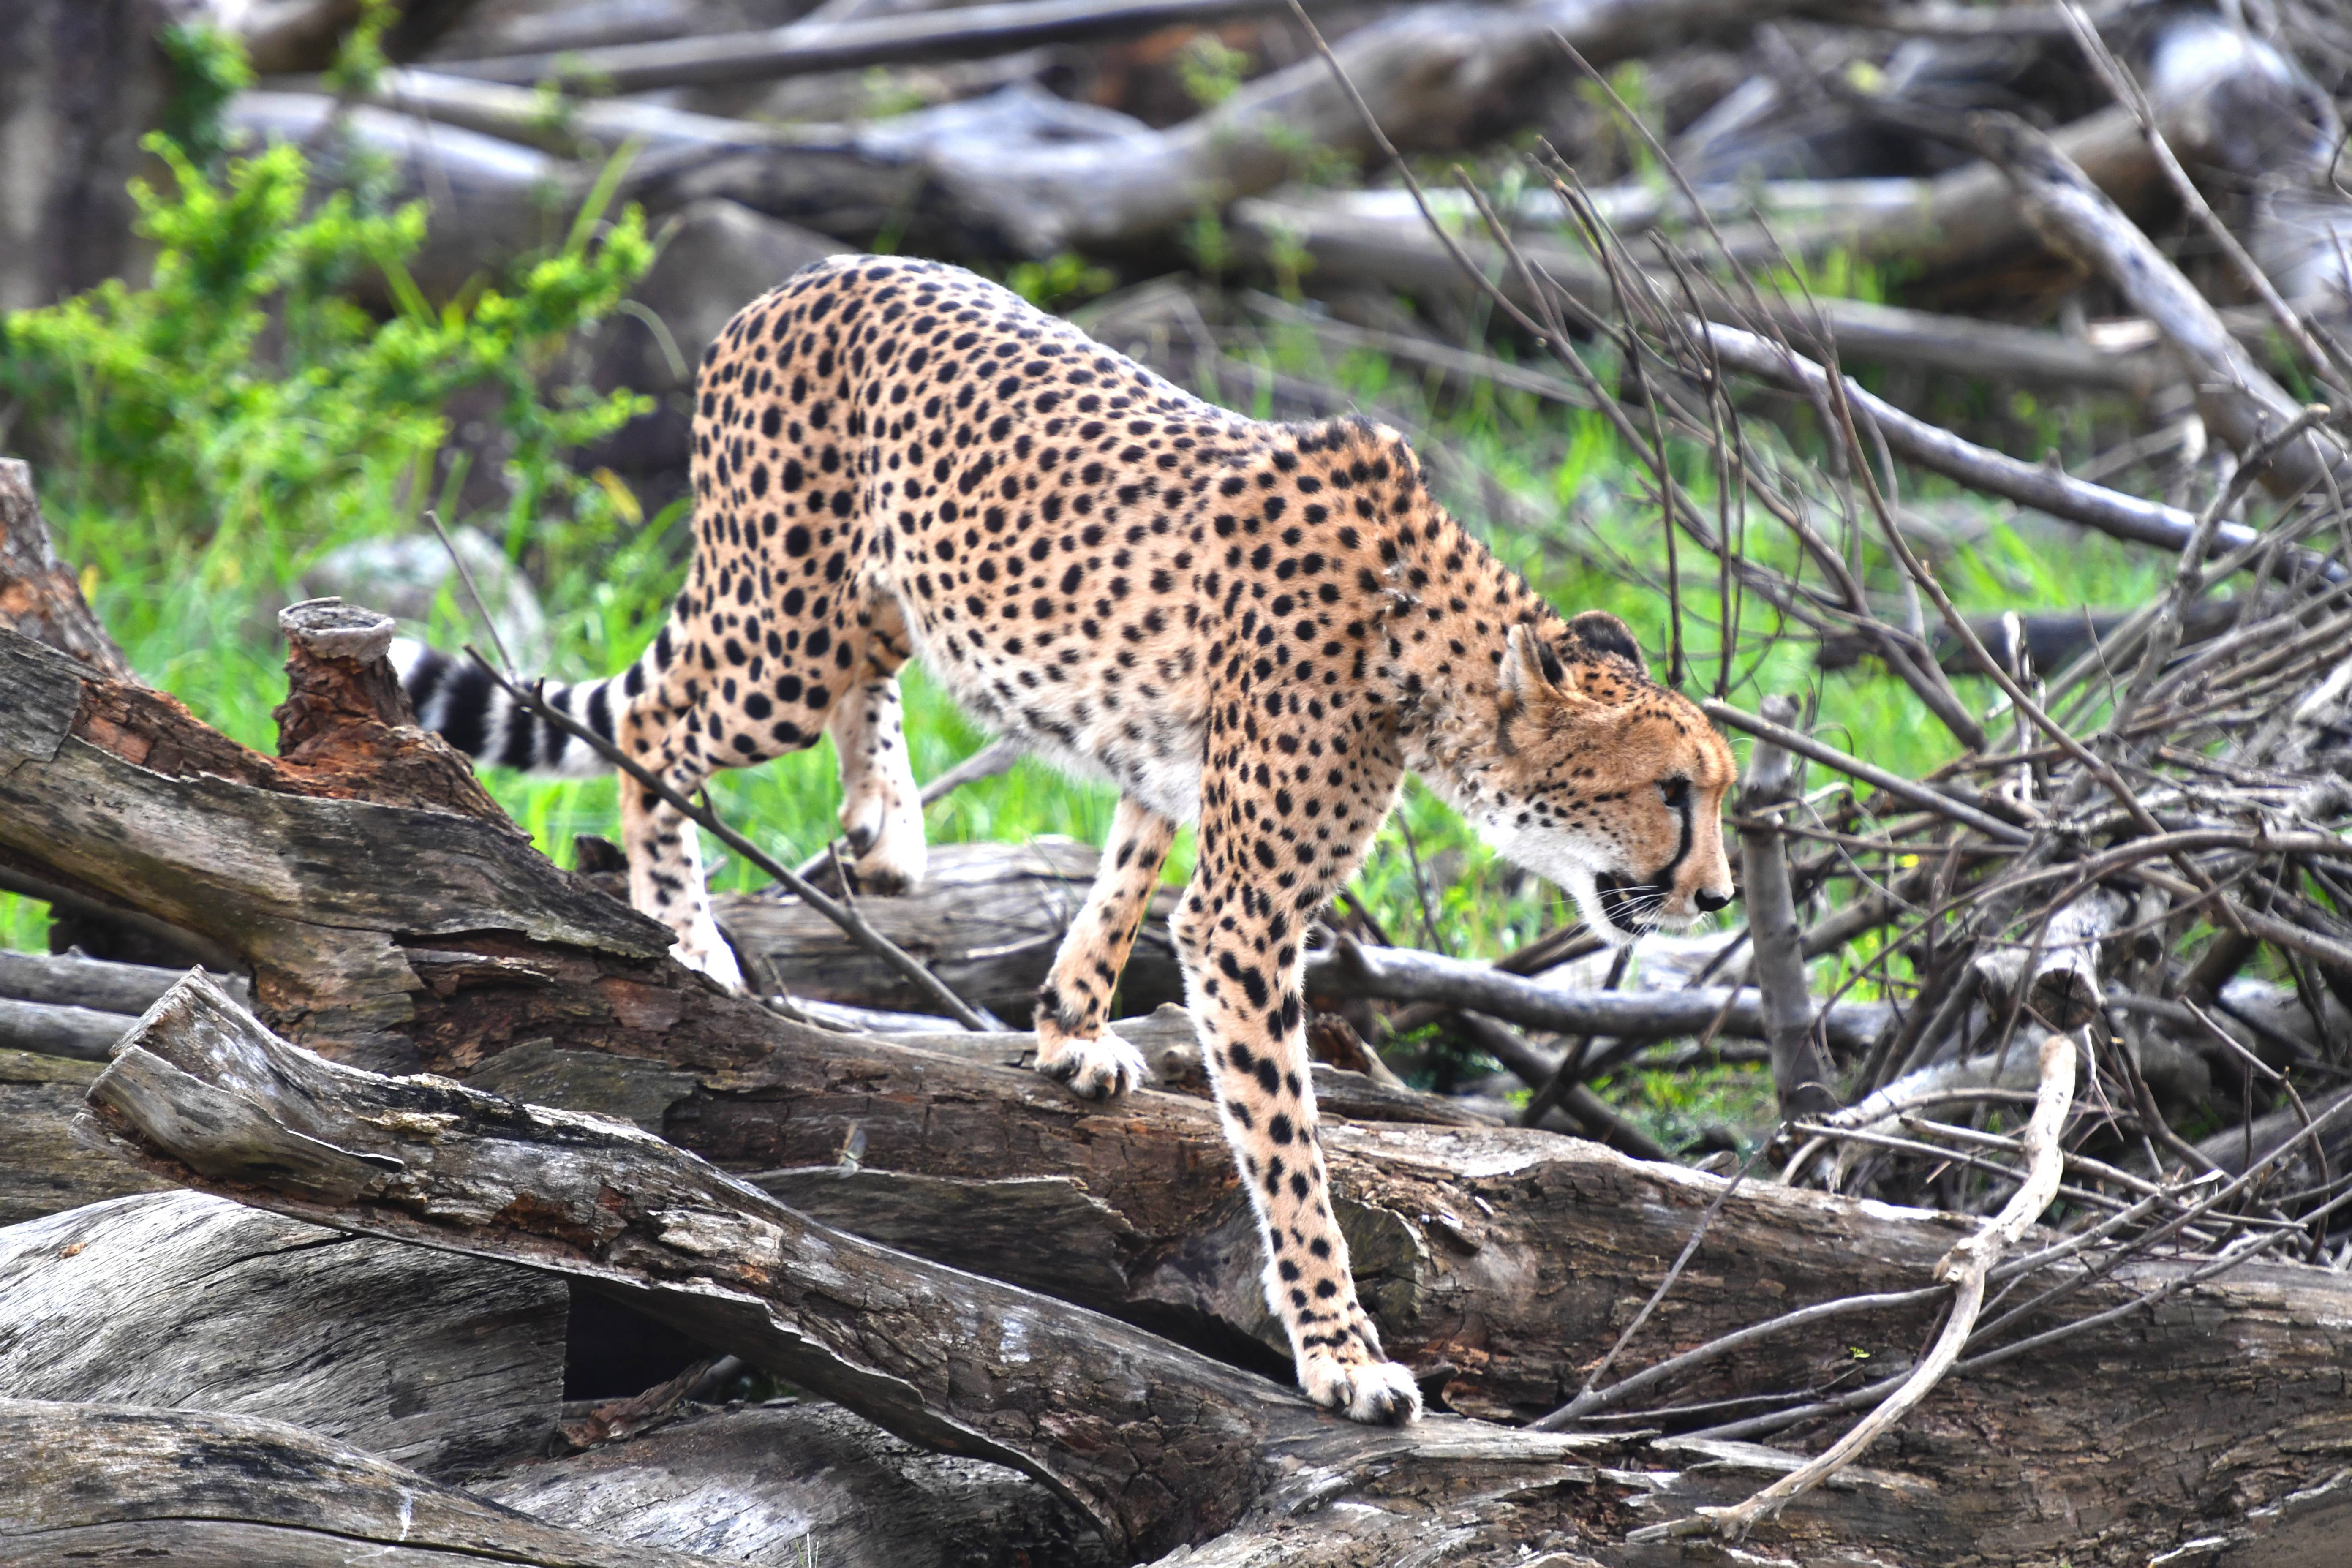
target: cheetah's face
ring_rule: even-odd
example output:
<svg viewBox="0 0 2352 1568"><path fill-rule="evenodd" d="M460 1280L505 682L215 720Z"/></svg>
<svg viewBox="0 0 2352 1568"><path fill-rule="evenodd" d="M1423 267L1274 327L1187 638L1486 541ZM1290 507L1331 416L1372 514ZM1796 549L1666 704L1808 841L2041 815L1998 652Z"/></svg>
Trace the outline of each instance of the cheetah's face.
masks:
<svg viewBox="0 0 2352 1568"><path fill-rule="evenodd" d="M1735 891L1719 825L1722 802L1737 773L1728 746L1693 703L1648 681L1631 633L1612 616L1591 612L1571 622L1570 646L1554 651L1524 626L1511 629L1503 659L1497 700L1497 757L1486 774L1494 802L1477 814L1484 835L1501 853L1570 891L1594 933L1621 945L1662 926L1677 929L1729 903Z"/></svg>

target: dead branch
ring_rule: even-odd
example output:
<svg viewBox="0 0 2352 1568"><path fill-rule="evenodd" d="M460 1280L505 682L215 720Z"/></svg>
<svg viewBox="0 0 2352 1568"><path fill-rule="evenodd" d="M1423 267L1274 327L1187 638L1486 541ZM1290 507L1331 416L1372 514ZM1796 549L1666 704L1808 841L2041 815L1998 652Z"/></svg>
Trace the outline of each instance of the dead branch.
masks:
<svg viewBox="0 0 2352 1568"><path fill-rule="evenodd" d="M2011 116L1979 115L1969 121L1970 139L1983 156L2000 165L2023 200L2024 211L2049 245L2098 270L2154 322L2190 373L2207 424L2234 448L2246 453L2299 416L2301 405L2238 343L2210 304L2115 204L2045 136ZM2317 484L2352 480L2352 461L2335 437L2316 430L2284 447L2274 458L2275 478L2266 480L2279 494L2293 494Z"/></svg>
<svg viewBox="0 0 2352 1568"><path fill-rule="evenodd" d="M1753 749L1739 799L1739 810L1751 825L1741 827L1742 886L1778 1103L1783 1120L1827 1115L1836 1110L1835 1074L1814 1037L1813 999L1806 980L1799 921L1781 836L1770 815L1802 795L1802 770L1787 749L1760 739ZM1799 715L1793 700L1775 695L1763 702L1767 721L1786 729Z"/></svg>
<svg viewBox="0 0 2352 1568"><path fill-rule="evenodd" d="M1435 1002L1554 1031L1628 1039L1668 1038L1716 1029L1747 1038L1767 1038L1762 998L1752 989L1707 988L1656 992L1580 992L1558 989L1484 966L1412 949L1369 947L1343 938L1331 953L1309 958L1307 984L1310 993L1332 995L1370 995L1394 1000ZM1822 1022L1829 1038L1839 1051L1864 1050L1885 1025L1886 1014L1878 1004L1840 1003L1826 1009Z"/></svg>
<svg viewBox="0 0 2352 1568"><path fill-rule="evenodd" d="M805 21L772 29L498 58L443 61L440 68L448 75L522 87L547 81L594 84L607 91L624 92L760 80L889 64L989 57L1049 43L1076 43L1139 35L1167 26L1204 25L1276 9L1286 0L1005 0L927 15L897 15L835 22Z"/></svg>

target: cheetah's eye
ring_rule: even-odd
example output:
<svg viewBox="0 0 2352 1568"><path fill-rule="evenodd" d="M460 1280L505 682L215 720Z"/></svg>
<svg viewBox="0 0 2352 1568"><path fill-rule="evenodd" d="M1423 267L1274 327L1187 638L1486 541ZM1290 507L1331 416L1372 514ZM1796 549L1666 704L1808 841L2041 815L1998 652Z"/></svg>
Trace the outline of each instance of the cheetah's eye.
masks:
<svg viewBox="0 0 2352 1568"><path fill-rule="evenodd" d="M1670 809L1679 812L1686 806L1689 797L1689 780L1676 777L1660 781L1656 787L1664 805Z"/></svg>

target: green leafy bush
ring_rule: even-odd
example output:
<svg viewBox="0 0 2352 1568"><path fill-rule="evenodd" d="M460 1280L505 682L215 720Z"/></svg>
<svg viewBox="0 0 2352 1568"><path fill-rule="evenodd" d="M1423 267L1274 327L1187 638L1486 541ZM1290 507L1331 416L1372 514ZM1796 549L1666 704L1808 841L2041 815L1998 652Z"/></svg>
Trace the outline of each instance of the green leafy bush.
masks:
<svg viewBox="0 0 2352 1568"><path fill-rule="evenodd" d="M494 388L512 449L513 522L583 509L609 524L610 495L566 468L563 451L613 432L641 405L633 394L549 395L545 372L571 331L614 308L651 258L642 219L632 210L595 238L585 220L563 249L525 268L510 290L487 287L437 310L420 296L404 266L425 237L421 205L371 214L343 192L311 204L304 157L290 145L230 163L216 181L173 141L149 140L173 176L170 195L134 184L145 233L158 246L151 285L134 289L117 279L53 307L15 314L0 326L0 386L19 410L15 441L40 459L45 487L65 512L138 516L140 530L75 530L75 543L101 571L194 570L202 581L241 580L260 566L289 578L310 550L412 522L448 431L447 399L465 388ZM381 275L397 308L380 321L345 292L367 273Z"/></svg>

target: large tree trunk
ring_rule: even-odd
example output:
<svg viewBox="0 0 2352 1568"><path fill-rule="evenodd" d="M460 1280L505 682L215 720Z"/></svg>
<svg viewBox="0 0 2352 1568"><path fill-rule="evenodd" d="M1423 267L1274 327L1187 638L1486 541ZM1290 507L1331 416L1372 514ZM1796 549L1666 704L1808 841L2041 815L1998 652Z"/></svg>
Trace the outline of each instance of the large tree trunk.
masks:
<svg viewBox="0 0 2352 1568"><path fill-rule="evenodd" d="M155 41L168 11L162 0L27 0L9 9L6 47L0 53L0 313L47 304L134 269L136 209L125 186L147 162L139 140L160 123L171 85L167 63Z"/></svg>
<svg viewBox="0 0 2352 1568"><path fill-rule="evenodd" d="M1216 1553L1294 1528L1303 1508L1323 1525L1277 1557L1307 1563L1391 1562L1411 1511L1425 1531L1436 1499L1466 1558L1500 1562L1521 1542L1547 1540L1627 1565L1712 1561L1713 1547L1621 1541L1622 1522L1730 1500L1792 1457L1747 1445L1664 1438L1602 1474L1576 1461L1614 1455L1612 1441L1482 1429L1440 1415L1408 1435L1352 1426L1311 1412L1292 1394L1074 1308L878 1248L810 1222L663 1143L614 1123L531 1110L428 1079L393 1080L325 1062L271 1037L200 975L153 1008L91 1093L98 1122L152 1169L336 1227L522 1262L626 1293L645 1309L930 1446L1011 1463L1048 1482L1129 1553L1241 1531ZM2324 1270L2270 1265L2192 1289L2173 1310L2124 1313L2060 1348L1996 1364L1924 1406L1879 1468L1806 1498L1768 1530L1769 1544L1836 1562L1861 1549L1919 1563L2042 1560L2128 1563L2237 1531L2272 1563L2322 1547L2344 1510L2305 1457L2352 1438L2340 1392L2344 1282ZM1724 1202L1713 1246L1659 1313L1673 1341L1709 1337L1785 1305L1794 1279L1843 1291L1921 1278L1969 1225L1801 1194L1762 1191ZM1835 1384L1859 1355L1878 1368L1898 1361L1927 1321L1916 1313L1738 1358L1732 1384ZM2084 1318L2152 1289L2182 1287L2194 1261L2131 1261L2055 1308L2054 1318ZM1714 1181L1603 1157L1653 1185L1648 1203L1690 1215ZM1603 1265L1596 1244L1585 1262L1628 1309L1650 1270ZM1593 1182L1554 1218L1601 1209L1628 1231L1626 1202ZM1454 1159L1495 1179L1499 1150L1455 1149ZM1347 1506L1373 1501L1408 1506L1370 1521Z"/></svg>

